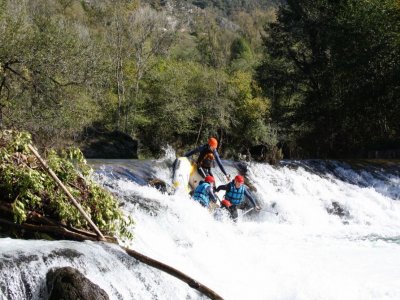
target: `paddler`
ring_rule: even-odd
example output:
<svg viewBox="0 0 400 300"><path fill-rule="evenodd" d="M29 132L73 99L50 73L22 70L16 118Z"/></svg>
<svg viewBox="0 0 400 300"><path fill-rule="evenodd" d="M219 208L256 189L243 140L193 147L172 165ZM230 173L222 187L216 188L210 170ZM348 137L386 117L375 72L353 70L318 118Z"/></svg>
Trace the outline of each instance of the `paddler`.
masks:
<svg viewBox="0 0 400 300"><path fill-rule="evenodd" d="M197 166L199 174L204 178L208 175L214 176L213 175L210 168L215 167L215 161L216 161L222 172L225 176L228 182L230 181L230 177L225 170L223 166L217 150L218 142L216 138L212 137L208 139L208 143L200 146L199 147L184 154L185 157L189 157L196 153L200 153L197 162Z"/></svg>
<svg viewBox="0 0 400 300"><path fill-rule="evenodd" d="M214 202L214 204L217 200L216 196L213 191L214 189L215 180L213 176L209 175L207 175L199 184L194 191L193 195L193 199L198 202L203 206L208 208L210 203L210 200Z"/></svg>
<svg viewBox="0 0 400 300"><path fill-rule="evenodd" d="M222 190L226 191L224 198L221 202L221 207L225 208L229 211L230 215L233 220L237 220L238 216L237 207L243 203L245 196L250 200L253 206L256 211L260 211L261 208L257 204L255 200L249 192L244 184L244 180L243 176L237 175L234 180L225 185L221 185L216 188L216 192Z"/></svg>

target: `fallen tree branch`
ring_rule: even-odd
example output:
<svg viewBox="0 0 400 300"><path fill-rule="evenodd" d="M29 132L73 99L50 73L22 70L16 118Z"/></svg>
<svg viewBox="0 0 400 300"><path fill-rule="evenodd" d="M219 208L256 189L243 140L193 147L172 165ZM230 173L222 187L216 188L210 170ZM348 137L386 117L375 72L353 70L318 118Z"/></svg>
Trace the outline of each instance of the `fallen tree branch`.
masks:
<svg viewBox="0 0 400 300"><path fill-rule="evenodd" d="M98 241L97 236L95 238L91 235L87 235L71 231L62 226L42 225L37 225L26 223L18 224L5 219L0 218L0 224L2 224L14 228L26 230L36 233L46 233L53 234L57 236L61 236L70 240L83 241L87 240ZM116 243L116 238L105 236L104 241L112 243Z"/></svg>
<svg viewBox="0 0 400 300"><path fill-rule="evenodd" d="M207 296L211 299L216 300L223 300L223 298L215 292L206 286L195 280L187 275L176 269L172 267L142 254L134 250L121 246L122 249L126 251L127 254L146 264L156 268L169 274L183 281L193 288L197 290Z"/></svg>
<svg viewBox="0 0 400 300"><path fill-rule="evenodd" d="M50 219L35 211L30 211L27 217L27 222L24 223L31 223L31 222L35 224L44 225L57 226L62 225Z"/></svg>

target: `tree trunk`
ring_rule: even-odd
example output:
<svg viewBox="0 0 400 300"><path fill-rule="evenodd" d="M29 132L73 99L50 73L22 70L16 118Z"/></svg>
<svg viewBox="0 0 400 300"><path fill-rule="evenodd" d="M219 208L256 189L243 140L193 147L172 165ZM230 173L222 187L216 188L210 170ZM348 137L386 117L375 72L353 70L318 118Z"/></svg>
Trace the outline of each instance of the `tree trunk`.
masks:
<svg viewBox="0 0 400 300"><path fill-rule="evenodd" d="M5 79L6 79L5 75L3 75L1 80L0 87L0 128L3 128L3 110L4 106L2 102L2 94L3 88L5 84ZM1 69L1 65L0 67Z"/></svg>
<svg viewBox="0 0 400 300"><path fill-rule="evenodd" d="M201 132L203 125L203 113L201 116L201 122L197 137L196 141L195 145L196 144L197 147L198 143Z"/></svg>
<svg viewBox="0 0 400 300"><path fill-rule="evenodd" d="M119 130L121 126L122 105L124 102L125 94L124 77L123 70L122 37L120 29L120 23L117 15L116 19L117 33L117 53L116 57L117 63L116 71L117 87L118 102L117 115L117 130Z"/></svg>

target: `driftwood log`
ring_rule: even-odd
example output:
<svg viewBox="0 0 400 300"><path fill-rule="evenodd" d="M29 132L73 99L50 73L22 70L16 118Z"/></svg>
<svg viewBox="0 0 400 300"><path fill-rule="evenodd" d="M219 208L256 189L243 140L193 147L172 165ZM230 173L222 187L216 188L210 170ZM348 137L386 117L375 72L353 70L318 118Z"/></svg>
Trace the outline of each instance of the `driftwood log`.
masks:
<svg viewBox="0 0 400 300"><path fill-rule="evenodd" d="M156 268L169 274L183 281L193 288L197 290L212 299L219 300L224 299L214 291L206 286L197 281L180 271L172 267L142 254L134 250L125 247L121 247L127 254L146 264Z"/></svg>

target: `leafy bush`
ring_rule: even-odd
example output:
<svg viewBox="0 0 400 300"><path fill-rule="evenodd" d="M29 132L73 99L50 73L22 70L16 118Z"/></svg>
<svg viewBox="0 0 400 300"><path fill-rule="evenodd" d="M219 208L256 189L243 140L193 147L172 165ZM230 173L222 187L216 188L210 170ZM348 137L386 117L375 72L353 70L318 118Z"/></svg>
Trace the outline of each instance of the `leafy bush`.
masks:
<svg viewBox="0 0 400 300"><path fill-rule="evenodd" d="M31 213L36 212L58 222L82 229L90 229L89 225L50 176L46 172L42 166L28 148L31 138L30 134L26 132L2 131L0 135L0 194L3 195L0 201L11 203L15 222L22 223L28 220ZM52 150L48 151L46 158L50 167L103 233L111 235L119 234L121 238L132 238L132 233L127 229L133 224L133 220L124 216L113 196L90 179L91 169L87 164L80 150L74 148L63 151L59 154Z"/></svg>

